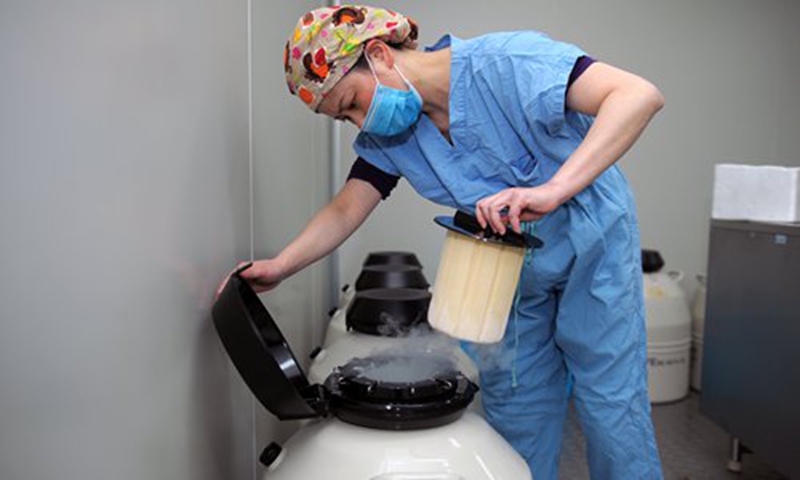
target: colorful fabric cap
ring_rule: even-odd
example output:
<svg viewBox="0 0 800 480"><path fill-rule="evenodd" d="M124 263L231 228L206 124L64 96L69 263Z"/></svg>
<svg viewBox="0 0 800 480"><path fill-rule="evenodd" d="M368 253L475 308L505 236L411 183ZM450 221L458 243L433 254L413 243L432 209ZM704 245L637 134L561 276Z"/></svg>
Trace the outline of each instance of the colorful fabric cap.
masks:
<svg viewBox="0 0 800 480"><path fill-rule="evenodd" d="M346 5L334 7L325 7L313 10L301 18L285 46L284 67L289 90L315 111L328 93L359 59L367 42L372 39L380 39L390 44L415 49L417 45L418 28L410 18L387 9L357 5Z"/></svg>

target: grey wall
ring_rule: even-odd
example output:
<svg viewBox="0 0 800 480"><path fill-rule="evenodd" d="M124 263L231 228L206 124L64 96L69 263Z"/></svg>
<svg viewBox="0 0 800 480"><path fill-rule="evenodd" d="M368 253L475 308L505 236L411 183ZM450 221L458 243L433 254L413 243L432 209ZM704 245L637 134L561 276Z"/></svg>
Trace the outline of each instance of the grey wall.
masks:
<svg viewBox="0 0 800 480"><path fill-rule="evenodd" d="M284 45L296 22L305 12L316 7L320 1L283 2L280 8L269 2L253 2L253 118L254 152L254 245L256 258L273 257L300 232L314 213L329 200L327 132L330 120L311 113L297 98L290 95L285 82L283 67ZM328 271L327 261L323 261L286 280L276 289L262 296L262 300L276 319L299 360L305 368L311 350L321 342L326 310L332 305L327 297ZM259 407L257 427L259 449L271 441L285 439L298 425L293 422L276 423L269 413Z"/></svg>
<svg viewBox="0 0 800 480"><path fill-rule="evenodd" d="M5 0L0 5L0 239L0 477L4 480L89 480L113 478L120 480L232 479L255 478L253 404L218 343L207 314L215 285L236 260L250 256L247 127L247 1L136 0L47 2L39 0Z"/></svg>
<svg viewBox="0 0 800 480"><path fill-rule="evenodd" d="M595 2L588 0L497 0L492 2L420 1L383 1L384 5L412 16L420 23L423 44L430 44L447 31L465 38L497 30L536 29L579 45L596 58L642 75L657 84L667 97L667 105L637 145L621 162L637 197L644 245L661 249L670 268L686 270L690 292L694 287L692 276L705 270L708 228L714 163L723 162L800 165L800 138L798 134L800 97L795 90L800 83L800 3L789 0L706 0L648 1L618 0ZM351 281L366 250L388 247L409 248L419 252L431 278L435 274L442 236L429 219L442 210L422 200L404 183L342 250L343 281ZM349 127L344 139L342 172L345 176L354 156L350 147L354 130Z"/></svg>

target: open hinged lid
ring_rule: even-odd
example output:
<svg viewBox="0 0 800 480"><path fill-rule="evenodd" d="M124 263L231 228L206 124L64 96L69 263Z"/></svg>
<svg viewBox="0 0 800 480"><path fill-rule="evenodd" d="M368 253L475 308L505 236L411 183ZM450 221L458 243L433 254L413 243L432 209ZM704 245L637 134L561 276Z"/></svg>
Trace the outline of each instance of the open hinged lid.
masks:
<svg viewBox="0 0 800 480"><path fill-rule="evenodd" d="M489 227L485 229L481 227L477 219L473 216L461 211L457 211L454 216L437 216L434 220L437 224L447 229L479 240L516 247L537 249L543 247L543 242L538 238L527 233L519 234L510 229L503 235L498 234Z"/></svg>
<svg viewBox="0 0 800 480"><path fill-rule="evenodd" d="M282 420L310 418L322 415L324 411L321 388L310 385L284 337L269 313L249 284L237 274L233 274L213 306L212 315L215 327L230 358L250 389L265 408Z"/></svg>

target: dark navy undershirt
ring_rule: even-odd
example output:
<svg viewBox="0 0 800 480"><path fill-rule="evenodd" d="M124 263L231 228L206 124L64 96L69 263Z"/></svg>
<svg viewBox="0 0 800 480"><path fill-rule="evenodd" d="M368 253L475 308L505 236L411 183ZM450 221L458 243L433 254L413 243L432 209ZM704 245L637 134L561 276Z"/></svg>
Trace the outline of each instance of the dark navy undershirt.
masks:
<svg viewBox="0 0 800 480"><path fill-rule="evenodd" d="M389 197L392 191L398 184L400 177L387 173L371 164L362 158L358 157L351 168L347 180L353 179L357 179L365 181L372 185L380 194L383 200ZM595 60L588 56L581 56L577 60L569 77L568 81L567 90L578 79Z"/></svg>

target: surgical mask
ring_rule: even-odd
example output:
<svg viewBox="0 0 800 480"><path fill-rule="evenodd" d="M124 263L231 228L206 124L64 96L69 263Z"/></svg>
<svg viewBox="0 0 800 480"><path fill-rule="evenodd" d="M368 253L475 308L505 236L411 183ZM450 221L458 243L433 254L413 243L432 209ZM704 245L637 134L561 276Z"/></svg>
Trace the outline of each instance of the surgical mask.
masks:
<svg viewBox="0 0 800 480"><path fill-rule="evenodd" d="M368 55L367 61L377 84L368 112L361 128L363 132L380 136L394 136L406 131L418 120L422 110L422 97L395 64L394 69L398 72L409 89L405 91L385 86L380 83Z"/></svg>

